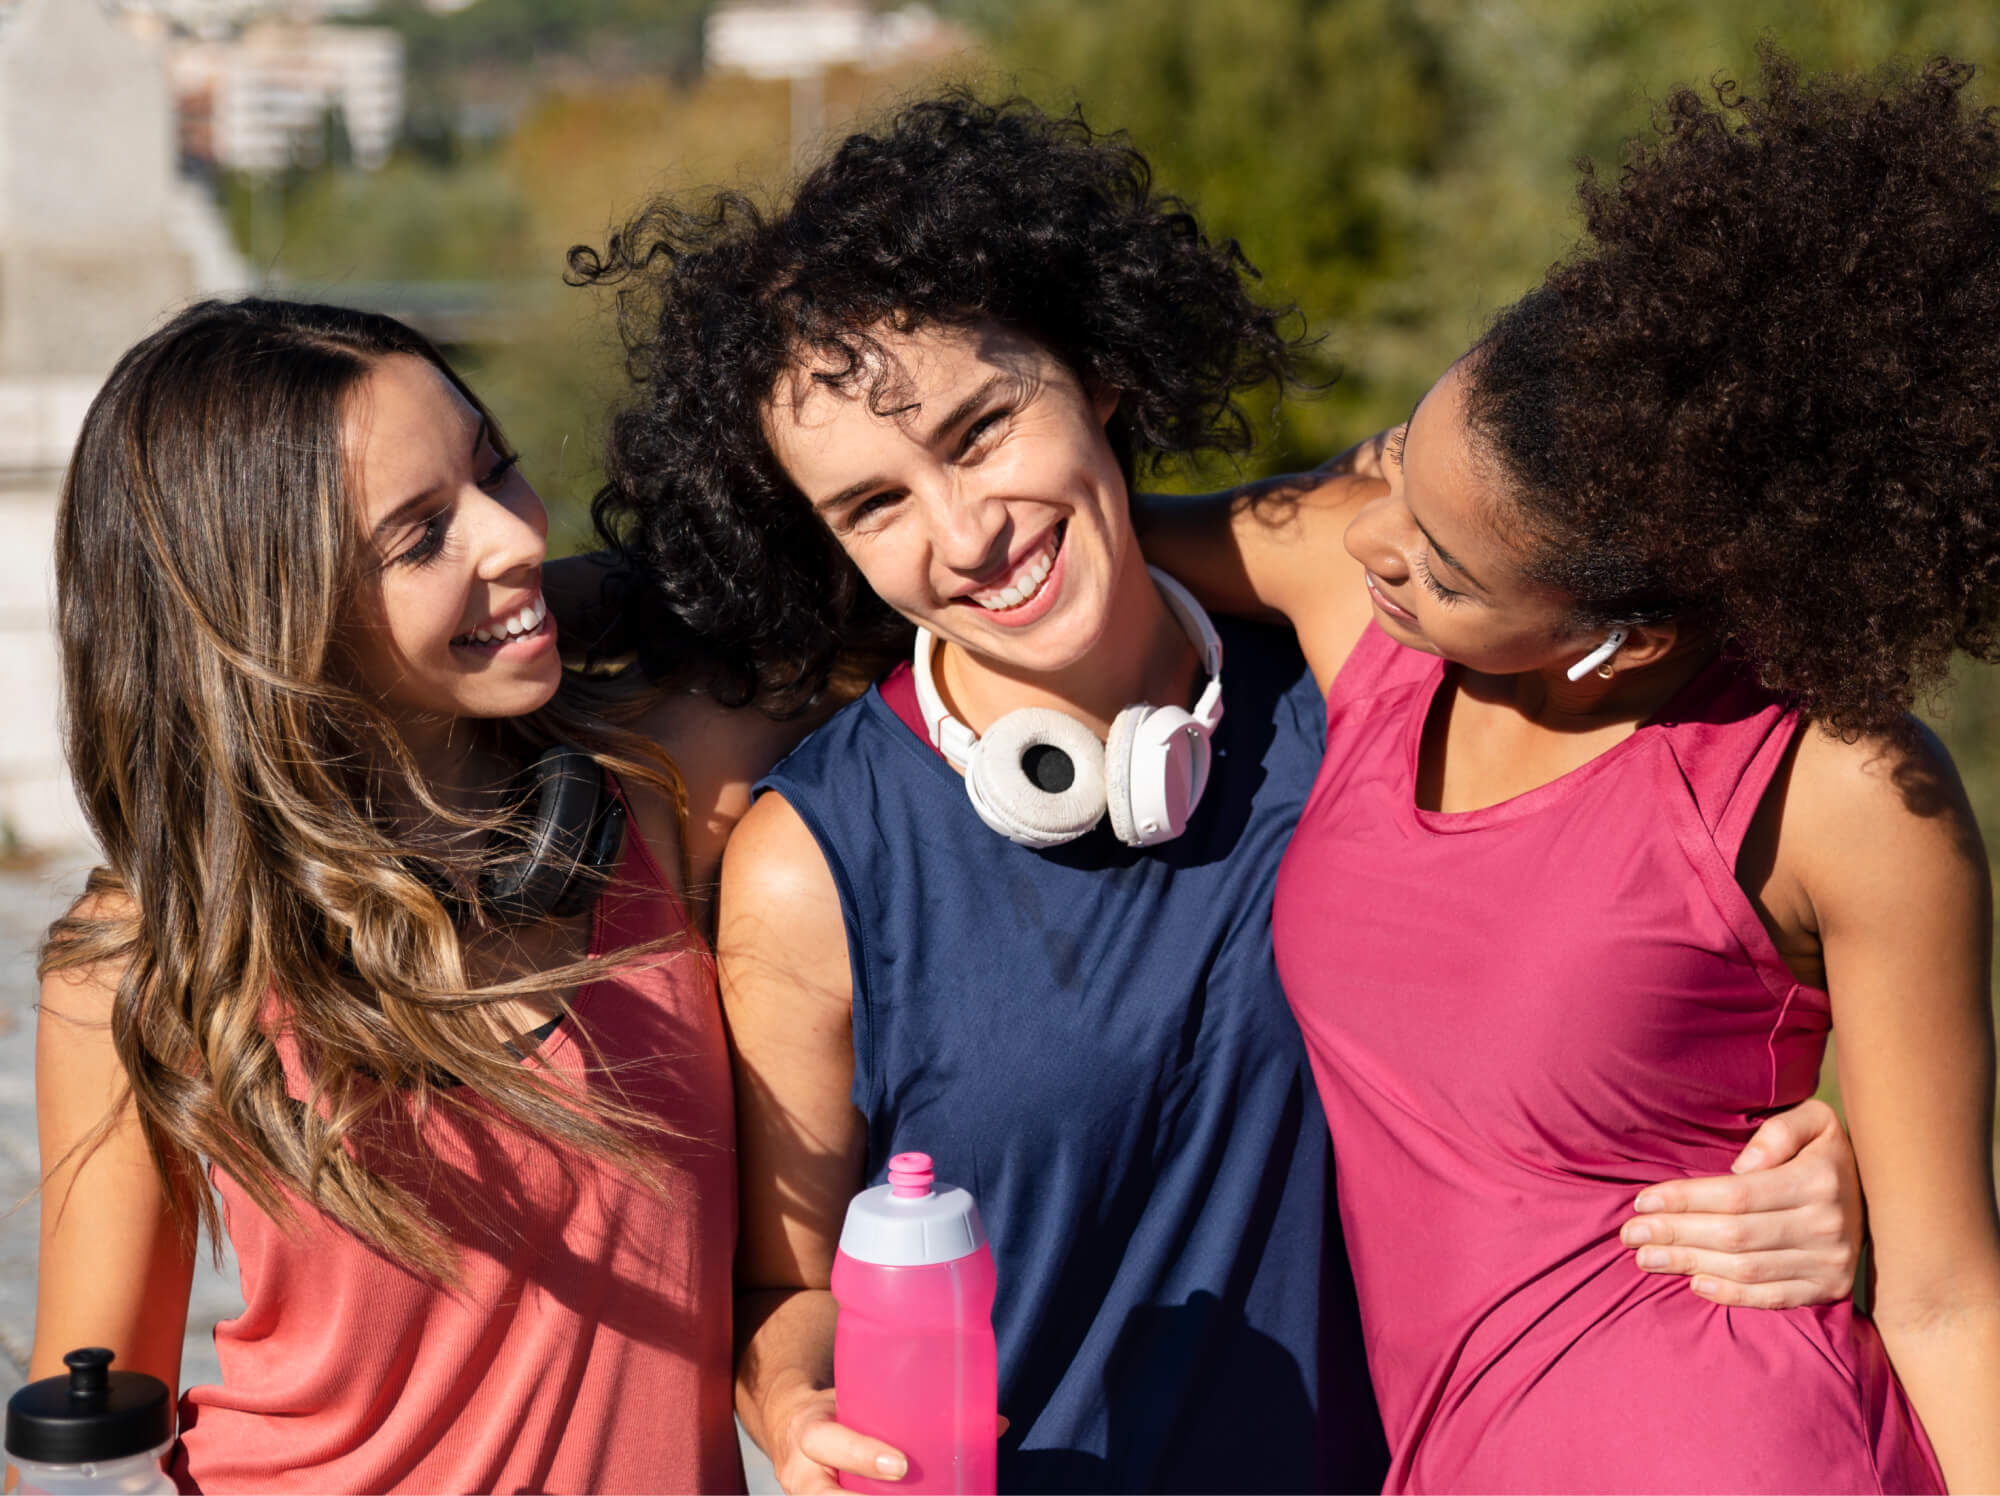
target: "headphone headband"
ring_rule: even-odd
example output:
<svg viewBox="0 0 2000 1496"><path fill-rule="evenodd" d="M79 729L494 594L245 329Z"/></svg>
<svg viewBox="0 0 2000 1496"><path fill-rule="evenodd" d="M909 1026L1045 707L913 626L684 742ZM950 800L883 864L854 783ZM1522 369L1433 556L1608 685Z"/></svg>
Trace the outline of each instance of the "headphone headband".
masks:
<svg viewBox="0 0 2000 1496"><path fill-rule="evenodd" d="M1159 568L1148 565L1148 571L1170 611L1199 652L1207 682L1190 715L1211 733L1222 720L1222 640L1206 610L1183 585ZM932 663L935 635L919 625L912 661L917 700L930 743L955 769L965 772L978 736L950 712L936 686Z"/></svg>

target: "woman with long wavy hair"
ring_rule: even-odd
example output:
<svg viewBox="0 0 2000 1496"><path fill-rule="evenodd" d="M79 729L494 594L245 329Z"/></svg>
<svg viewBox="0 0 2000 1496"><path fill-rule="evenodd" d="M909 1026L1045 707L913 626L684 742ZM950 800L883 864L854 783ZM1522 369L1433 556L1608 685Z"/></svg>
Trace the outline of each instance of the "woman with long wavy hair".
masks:
<svg viewBox="0 0 2000 1496"><path fill-rule="evenodd" d="M645 738L613 726L564 677L541 584L547 516L484 406L422 337L388 318L326 307L250 301L196 305L126 354L90 410L63 493L57 559L68 754L104 862L43 947L37 1082L44 1197L34 1376L88 1343L175 1386L198 1226L234 1244L248 1306L216 1330L222 1383L187 1391L171 1471L187 1490L742 1489L729 1405L729 1270L735 1189L729 1077L711 965L687 914L687 871L712 868L727 780L752 771L761 728L684 694L652 713ZM614 1441L612 1423L638 1406L654 1413ZM666 752L696 740L682 776ZM688 794L703 812L684 836Z"/></svg>

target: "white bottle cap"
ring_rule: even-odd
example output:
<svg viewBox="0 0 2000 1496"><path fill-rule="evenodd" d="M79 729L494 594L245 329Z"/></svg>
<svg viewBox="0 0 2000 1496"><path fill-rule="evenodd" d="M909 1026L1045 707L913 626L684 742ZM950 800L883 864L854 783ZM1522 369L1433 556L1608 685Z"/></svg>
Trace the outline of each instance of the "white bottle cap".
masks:
<svg viewBox="0 0 2000 1496"><path fill-rule="evenodd" d="M930 1156L906 1152L889 1160L889 1183L864 1190L849 1203L839 1245L840 1251L853 1260L883 1266L925 1266L957 1260L978 1251L987 1241L975 1202L965 1189L935 1185Z"/></svg>

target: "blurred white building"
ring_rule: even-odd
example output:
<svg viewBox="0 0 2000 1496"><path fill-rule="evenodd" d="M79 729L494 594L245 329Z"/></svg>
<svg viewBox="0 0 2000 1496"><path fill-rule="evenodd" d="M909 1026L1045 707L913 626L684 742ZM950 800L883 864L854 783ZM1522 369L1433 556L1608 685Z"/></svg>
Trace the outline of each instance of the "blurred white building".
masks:
<svg viewBox="0 0 2000 1496"><path fill-rule="evenodd" d="M795 78L818 74L837 66L886 67L914 58L955 50L966 44L964 34L923 4L913 3L889 10L865 0L723 0L708 14L704 36L707 65L713 70L739 72L762 78Z"/></svg>
<svg viewBox="0 0 2000 1496"><path fill-rule="evenodd" d="M52 620L52 546L58 485L89 401L117 356L169 310L201 294L242 291L249 281L209 200L176 174L174 112L161 50L114 22L99 0L16 0L0 12L0 703L0 847L75 845L85 838L61 762Z"/></svg>
<svg viewBox="0 0 2000 1496"><path fill-rule="evenodd" d="M401 37L387 28L327 25L275 18L255 21L224 37L184 37L170 43L171 77L185 117L204 126L187 132L189 153L236 170L270 171L315 158L329 111L338 110L358 165L371 170L387 161L402 125L404 110L404 59Z"/></svg>

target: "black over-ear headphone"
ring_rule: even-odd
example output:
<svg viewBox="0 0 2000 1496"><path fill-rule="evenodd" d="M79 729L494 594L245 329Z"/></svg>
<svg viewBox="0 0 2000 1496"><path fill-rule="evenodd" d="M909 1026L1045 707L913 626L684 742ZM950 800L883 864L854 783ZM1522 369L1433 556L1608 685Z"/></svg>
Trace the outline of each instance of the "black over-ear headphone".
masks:
<svg viewBox="0 0 2000 1496"><path fill-rule="evenodd" d="M548 747L524 768L509 787L506 803L515 808L478 877L477 902L488 917L504 924L573 916L590 908L608 883L622 847L627 812L600 763L578 748L560 744Z"/></svg>

